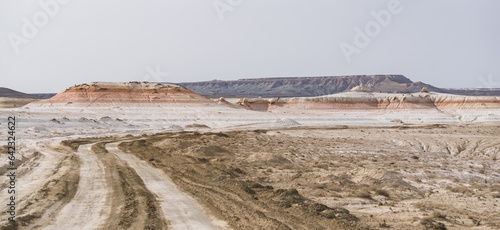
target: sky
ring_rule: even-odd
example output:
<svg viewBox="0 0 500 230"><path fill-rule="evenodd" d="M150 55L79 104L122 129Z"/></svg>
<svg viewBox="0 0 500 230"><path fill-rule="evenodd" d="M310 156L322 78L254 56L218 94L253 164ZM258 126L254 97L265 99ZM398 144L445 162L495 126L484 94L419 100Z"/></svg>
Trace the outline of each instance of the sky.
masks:
<svg viewBox="0 0 500 230"><path fill-rule="evenodd" d="M217 80L234 80L244 78L392 74L402 74L414 81L419 81L445 88L500 88L500 0L385 0L363 1L341 0L148 0L134 1L112 0L26 0L22 1L0 0L0 86L28 93L40 93L59 92L76 84L98 81L140 81L181 82Z"/></svg>

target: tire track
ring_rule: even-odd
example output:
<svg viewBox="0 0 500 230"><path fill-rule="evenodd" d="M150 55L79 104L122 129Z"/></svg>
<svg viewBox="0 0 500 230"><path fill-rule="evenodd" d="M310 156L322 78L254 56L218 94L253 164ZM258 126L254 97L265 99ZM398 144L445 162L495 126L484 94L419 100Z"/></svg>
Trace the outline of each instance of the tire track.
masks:
<svg viewBox="0 0 500 230"><path fill-rule="evenodd" d="M81 162L80 171L80 179L77 191L73 199L65 206L62 209L54 219L53 223L43 229L83 229L95 229L103 227L110 215L111 210L111 206L106 206L106 201L110 199L111 189L111 185L107 184L106 177L105 168L103 164L96 155L91 150L92 143L80 146L76 154L80 157Z"/></svg>
<svg viewBox="0 0 500 230"><path fill-rule="evenodd" d="M159 204L156 200L155 195L148 190L137 173L122 160L117 159L115 155L109 153L105 148L106 142L100 142L92 146L92 150L106 166L106 179L113 189L111 200L107 201L106 206L112 206L111 215L104 229L152 229L159 230L166 229L167 223L164 218Z"/></svg>
<svg viewBox="0 0 500 230"><path fill-rule="evenodd" d="M195 200L181 192L168 178L163 172L152 167L145 162L138 159L134 156L124 153L118 149L119 142L115 143L106 144L106 149L120 159L126 162L130 167L134 169L141 178L148 190L155 194L157 198L156 199L160 204L166 219L170 222L169 228L174 229L194 229L194 230L227 228L225 222L219 221L209 217L202 208Z"/></svg>
<svg viewBox="0 0 500 230"><path fill-rule="evenodd" d="M19 192L16 197L17 202L16 218L16 222L10 222L3 221L0 224L0 229L34 229L48 218L62 206L70 201L74 195L78 181L78 174L79 162L76 156L70 151L59 145L59 142L50 142L37 144L33 143L32 148L25 153L33 151L35 153L29 155L34 156L19 167L18 171L19 175L17 180L22 181L27 183L19 183L18 187ZM2 220L8 220L3 214L7 213L2 211ZM2 193L2 197L6 194Z"/></svg>

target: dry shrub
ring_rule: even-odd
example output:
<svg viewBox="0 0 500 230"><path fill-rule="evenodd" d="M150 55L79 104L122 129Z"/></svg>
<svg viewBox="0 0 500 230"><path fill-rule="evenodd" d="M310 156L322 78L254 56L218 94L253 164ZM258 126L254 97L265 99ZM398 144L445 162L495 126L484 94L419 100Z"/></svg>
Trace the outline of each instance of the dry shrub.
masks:
<svg viewBox="0 0 500 230"><path fill-rule="evenodd" d="M455 193L463 193L461 194L471 193L471 191L468 187L464 186L458 186L454 187L448 186L447 189L452 192Z"/></svg>
<svg viewBox="0 0 500 230"><path fill-rule="evenodd" d="M314 167L323 169L328 170L329 166L330 165L326 164L322 163L324 164L315 164Z"/></svg>
<svg viewBox="0 0 500 230"><path fill-rule="evenodd" d="M487 187L484 183L473 183L471 186L471 188L475 189L482 190Z"/></svg>
<svg viewBox="0 0 500 230"><path fill-rule="evenodd" d="M422 211L425 211L427 208L425 204L421 202L417 202L419 203L414 203L413 206L418 209Z"/></svg>
<svg viewBox="0 0 500 230"><path fill-rule="evenodd" d="M425 218L420 221L420 222L423 226L424 224L425 229L434 230L447 230L446 226L443 223L439 222L435 222L433 219L429 218Z"/></svg>
<svg viewBox="0 0 500 230"><path fill-rule="evenodd" d="M389 194L386 190L382 189L376 189L375 192L376 195L380 195L382 196L389 197Z"/></svg>
<svg viewBox="0 0 500 230"><path fill-rule="evenodd" d="M433 211L431 215L433 217L431 218L440 219L445 219L447 217L446 214L443 213L438 211Z"/></svg>
<svg viewBox="0 0 500 230"><path fill-rule="evenodd" d="M318 184L314 185L314 188L317 189L326 189L327 187L327 185L323 183L324 184Z"/></svg>
<svg viewBox="0 0 500 230"><path fill-rule="evenodd" d="M360 190L362 191L357 191L359 192L355 193L355 197L366 199L372 200L374 198L372 198L370 193L368 192L370 191L364 190Z"/></svg>
<svg viewBox="0 0 500 230"><path fill-rule="evenodd" d="M293 170L299 170L301 169L300 165L297 165L296 163L293 163L289 164L283 164L278 166L277 168L284 170L284 169Z"/></svg>
<svg viewBox="0 0 500 230"><path fill-rule="evenodd" d="M500 185L496 184L498 185L493 185L489 187L489 190L492 192L496 192L494 191L499 192L500 192Z"/></svg>
<svg viewBox="0 0 500 230"><path fill-rule="evenodd" d="M341 184L332 183L328 185L327 189L331 191L340 192L343 190L343 186L339 185Z"/></svg>

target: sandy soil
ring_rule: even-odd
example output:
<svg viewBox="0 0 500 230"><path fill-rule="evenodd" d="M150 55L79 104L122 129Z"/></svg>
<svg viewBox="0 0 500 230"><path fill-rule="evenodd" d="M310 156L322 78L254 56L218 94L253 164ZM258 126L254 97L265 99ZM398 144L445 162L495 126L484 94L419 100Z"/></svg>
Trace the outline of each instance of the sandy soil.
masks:
<svg viewBox="0 0 500 230"><path fill-rule="evenodd" d="M61 207L72 199L75 194L79 178L78 167L79 169L79 161L77 157L73 155L70 149L64 146L59 145L58 141L54 142L27 142L20 146L24 153L17 163L19 165L17 181L26 182L17 184L16 198L19 202L17 204L17 209L18 221L15 223L7 223L7 213L2 211L0 215L1 217L0 228L5 229L24 229L25 223L30 222L34 219L48 219ZM0 194L1 199L7 200L7 192ZM2 186L7 184L5 181Z"/></svg>
<svg viewBox="0 0 500 230"><path fill-rule="evenodd" d="M229 151L220 145L208 145L202 144L209 139L225 138L226 134L207 134L192 133L188 134L174 134L170 137L154 137L150 139L131 142L125 142L120 145L122 149L136 155L154 166L162 169L181 189L195 197L217 217L223 219L234 229L355 229L359 228L356 223L357 218L349 214L347 210L337 207L328 207L304 197L292 188L275 188L270 185L262 185L250 177L244 180L240 178L245 172L228 159L227 155L234 156L234 152ZM166 138L179 141L182 143L165 143L160 145L156 143ZM186 138L200 144L194 151L188 148L194 143L184 142Z"/></svg>
<svg viewBox="0 0 500 230"><path fill-rule="evenodd" d="M21 107L29 103L39 100L40 99L26 98L14 98L4 97L0 97L0 108L14 108Z"/></svg>
<svg viewBox="0 0 500 230"><path fill-rule="evenodd" d="M500 168L498 161L500 154L500 140L497 125L404 125L397 127L358 127L337 126L329 128L294 127L265 130L210 132L182 132L123 138L108 137L46 142L24 141L18 180L28 182L22 184L17 225L1 221L0 229L77 229L126 229L174 229L187 228L198 229L202 226L211 226L215 229L383 229L498 229L500 225ZM0 215L5 221L7 213L3 211Z"/></svg>
<svg viewBox="0 0 500 230"><path fill-rule="evenodd" d="M33 158L36 166L17 181L23 181L33 177L22 189L33 188L29 193L24 189L20 195L28 193L28 197L21 196L22 202L17 206L19 210L15 223L1 222L0 229L167 229L167 224L153 194L146 189L144 184L136 172L104 149L104 143L99 142L95 139L82 140L65 142L68 146L62 145L40 146L38 150L43 151L43 157ZM6 220L6 214L2 213L2 217Z"/></svg>
<svg viewBox="0 0 500 230"><path fill-rule="evenodd" d="M182 229L227 229L226 223L215 219L212 220L195 200L178 190L176 186L165 176L163 172L152 167L152 166L132 155L124 153L118 149L118 143L112 143L105 146L109 152L125 162L136 171L143 181L148 190L155 194L165 216L165 219L170 220L169 228L181 230Z"/></svg>
<svg viewBox="0 0 500 230"><path fill-rule="evenodd" d="M111 210L111 205L106 205L106 201L111 199L111 187L107 182L105 176L105 166L91 150L92 144L87 144L79 147L77 154L81 160L80 171L80 175L86 175L80 177L76 195L58 214L54 219L53 223L43 229L64 229L77 228L81 229L102 228L109 218Z"/></svg>
<svg viewBox="0 0 500 230"><path fill-rule="evenodd" d="M189 133L153 136L147 139L121 144L121 148L163 170L181 189L194 196L205 206L235 229L269 228L278 229L352 228L431 229L498 229L500 225L500 168L498 162L500 151L499 131L496 126L451 126L433 125L395 128L375 128L307 129L302 128L274 130L236 131L220 133Z"/></svg>

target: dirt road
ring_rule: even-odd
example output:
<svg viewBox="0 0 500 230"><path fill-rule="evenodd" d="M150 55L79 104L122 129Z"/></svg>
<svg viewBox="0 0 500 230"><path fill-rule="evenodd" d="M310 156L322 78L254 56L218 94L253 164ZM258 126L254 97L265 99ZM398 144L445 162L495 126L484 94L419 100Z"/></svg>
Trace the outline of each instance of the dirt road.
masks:
<svg viewBox="0 0 500 230"><path fill-rule="evenodd" d="M111 187L106 180L105 167L101 161L91 149L92 144L80 145L76 154L80 157L81 162L80 171L80 179L77 192L73 199L62 209L54 219L52 223L43 229L98 229L103 227L106 221L110 217L111 206L106 206L106 201L110 199Z"/></svg>
<svg viewBox="0 0 500 230"><path fill-rule="evenodd" d="M20 181L28 180L22 185L23 191L19 197L23 200L18 204L19 212L15 222L4 221L0 223L0 229L134 229L228 229L227 224L208 215L196 201L179 190L175 186L162 171L156 169L133 156L122 152L117 147L118 143L110 143L105 149L105 143L92 140L70 142L70 147L57 144L38 146L32 146L35 153L30 160L24 163L20 170ZM2 217L7 220L6 215L2 213ZM25 196L25 191L30 191Z"/></svg>
<svg viewBox="0 0 500 230"><path fill-rule="evenodd" d="M166 219L170 221L169 228L176 229L194 229L198 230L205 229L227 229L226 225L223 221L219 221L209 217L198 203L193 199L180 191L168 178L163 172L152 167L148 164L132 155L124 153L117 148L120 142L116 143L111 143L106 145L106 149L120 159L125 161L128 165L134 169L144 182L148 190L149 190L156 195Z"/></svg>

